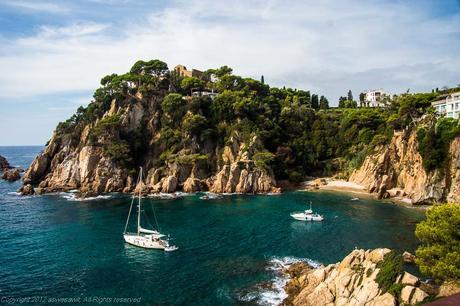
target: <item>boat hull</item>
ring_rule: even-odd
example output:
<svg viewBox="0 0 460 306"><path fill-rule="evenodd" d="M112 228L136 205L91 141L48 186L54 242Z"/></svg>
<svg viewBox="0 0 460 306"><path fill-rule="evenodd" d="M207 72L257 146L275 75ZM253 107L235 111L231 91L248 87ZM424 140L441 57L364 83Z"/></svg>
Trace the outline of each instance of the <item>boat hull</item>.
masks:
<svg viewBox="0 0 460 306"><path fill-rule="evenodd" d="M164 240L159 239L155 239L154 241L150 235L144 236L138 235L124 234L124 239L126 243L139 247L149 249L155 249L168 251L172 251L177 249L178 248L174 246L170 246L168 242Z"/></svg>
<svg viewBox="0 0 460 306"><path fill-rule="evenodd" d="M323 217L318 215L314 215L302 213L294 213L290 216L296 220L301 221L323 221L324 219Z"/></svg>

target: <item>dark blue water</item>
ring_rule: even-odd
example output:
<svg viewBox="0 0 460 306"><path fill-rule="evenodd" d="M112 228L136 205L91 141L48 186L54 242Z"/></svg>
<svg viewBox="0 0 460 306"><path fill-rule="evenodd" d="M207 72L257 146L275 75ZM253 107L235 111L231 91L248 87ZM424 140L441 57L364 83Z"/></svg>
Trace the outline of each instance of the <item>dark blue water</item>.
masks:
<svg viewBox="0 0 460 306"><path fill-rule="evenodd" d="M151 206L154 205L162 231L171 234L180 250L170 253L142 249L125 245L122 234L130 202L129 197L112 194L112 198L81 202L70 200L60 195L20 197L12 193L19 188L21 182L9 183L1 181L0 189L0 296L56 298L76 297L82 300L95 297L106 298L124 297L139 298L141 304L228 305L271 301L262 299L264 287L259 284L272 280L274 273L270 268L277 259L294 258L306 258L323 263L337 262L356 247L361 248L387 247L412 251L417 246L413 232L415 224L423 218L423 214L413 209L373 200L350 201L351 195L323 192L292 192L277 196L226 196L219 200L203 201L196 195L170 200L144 199L147 217L153 219ZM42 147L0 147L0 154L6 157L12 165L26 167ZM308 200L313 201L313 209L326 216L323 223L306 223L290 219L289 212L303 209Z"/></svg>

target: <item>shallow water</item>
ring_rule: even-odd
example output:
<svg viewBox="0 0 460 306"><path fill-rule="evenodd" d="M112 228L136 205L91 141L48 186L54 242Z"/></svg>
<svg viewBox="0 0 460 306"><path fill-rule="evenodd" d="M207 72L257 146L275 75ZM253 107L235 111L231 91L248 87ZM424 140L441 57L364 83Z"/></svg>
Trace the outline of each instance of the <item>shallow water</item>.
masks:
<svg viewBox="0 0 460 306"><path fill-rule="evenodd" d="M147 221L153 222L152 208L154 207L162 231L170 234L179 250L171 253L141 249L124 244L122 234L129 208L130 197L114 194L89 201L75 201L71 194L19 197L15 193L21 182L9 183L1 181L0 186L0 295L16 297L38 296L47 298L74 297L85 299L94 297L109 298L121 297L140 298L140 304L176 304L199 305L269 304L279 301L283 294L280 287L284 281L279 274L280 267L295 259L307 259L324 264L337 262L356 247L365 248L385 247L413 251L416 246L414 234L415 223L424 218L421 212L393 204L367 199L351 202L352 195L329 192L294 192L271 196L230 195L214 200L199 200L199 194L173 199L147 198L143 200ZM0 154L6 157L12 165L26 167L42 147L0 147ZM313 201L313 209L326 217L323 223L307 223L290 219L290 212L304 209L309 200ZM278 287L270 285L275 280Z"/></svg>

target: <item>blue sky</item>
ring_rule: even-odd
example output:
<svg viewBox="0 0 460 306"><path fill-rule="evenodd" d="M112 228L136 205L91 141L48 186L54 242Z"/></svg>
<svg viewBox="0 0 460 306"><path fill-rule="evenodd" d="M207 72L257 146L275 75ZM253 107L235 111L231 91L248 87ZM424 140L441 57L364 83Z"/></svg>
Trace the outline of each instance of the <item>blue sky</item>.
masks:
<svg viewBox="0 0 460 306"><path fill-rule="evenodd" d="M0 0L0 137L0 145L44 144L50 137L57 123L66 119L80 106L89 103L101 77L111 73L124 73L138 59L163 59L171 67L179 63L198 69L215 68L225 64L233 67L237 74L258 78L263 74L270 85L309 89L317 93L326 95L333 104L350 89L357 95L365 89L383 88L392 93L407 91L428 91L435 87L454 86L460 83L460 2L452 0L430 1L317 0L313 1L241 1L183 0L179 1L101 0L60 1L36 0Z"/></svg>

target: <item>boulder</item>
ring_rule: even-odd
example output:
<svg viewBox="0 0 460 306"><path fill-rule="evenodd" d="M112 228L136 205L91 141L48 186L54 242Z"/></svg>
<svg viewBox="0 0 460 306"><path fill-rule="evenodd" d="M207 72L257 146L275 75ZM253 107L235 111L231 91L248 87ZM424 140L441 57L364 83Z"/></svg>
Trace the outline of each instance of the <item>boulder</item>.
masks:
<svg viewBox="0 0 460 306"><path fill-rule="evenodd" d="M19 169L9 169L5 170L2 176L2 179L12 182L20 179L20 173Z"/></svg>
<svg viewBox="0 0 460 306"><path fill-rule="evenodd" d="M404 285L417 286L419 282L419 279L415 276L407 272L406 271L403 275L402 280L401 278L401 283Z"/></svg>
<svg viewBox="0 0 460 306"><path fill-rule="evenodd" d="M419 288L415 288L415 289L412 295L410 302L412 304L417 304L423 302L425 298L427 298L429 295L425 292Z"/></svg>
<svg viewBox="0 0 460 306"><path fill-rule="evenodd" d="M169 176L163 181L162 186L162 191L166 193L170 193L175 192L177 187L178 181L176 177L174 176Z"/></svg>
<svg viewBox="0 0 460 306"><path fill-rule="evenodd" d="M412 286L406 286L402 289L401 294L401 300L406 304L410 304L413 293L416 288Z"/></svg>
<svg viewBox="0 0 460 306"><path fill-rule="evenodd" d="M370 252L366 257L366 259L367 259L374 263L377 263L383 260L384 255L390 252L392 250L385 248L379 248L381 249L376 249Z"/></svg>
<svg viewBox="0 0 460 306"><path fill-rule="evenodd" d="M379 296L374 299L369 303L366 305L373 306L393 306L397 305L395 297L389 293L385 293L385 294Z"/></svg>
<svg viewBox="0 0 460 306"><path fill-rule="evenodd" d="M27 184L23 186L17 191L19 192L23 195L33 195L35 192L33 186L31 184Z"/></svg>
<svg viewBox="0 0 460 306"><path fill-rule="evenodd" d="M449 296L455 294L460 293L460 281L446 281L440 286L439 290L438 297L442 297Z"/></svg>
<svg viewBox="0 0 460 306"><path fill-rule="evenodd" d="M402 255L404 262L409 263L414 263L415 261L415 257L416 259L415 255L414 255L409 252L405 251Z"/></svg>
<svg viewBox="0 0 460 306"><path fill-rule="evenodd" d="M4 171L12 168L11 167L10 165L6 159L6 158L0 155L0 171Z"/></svg>

